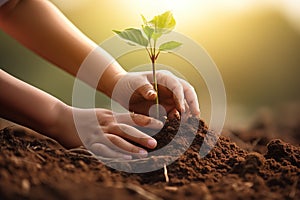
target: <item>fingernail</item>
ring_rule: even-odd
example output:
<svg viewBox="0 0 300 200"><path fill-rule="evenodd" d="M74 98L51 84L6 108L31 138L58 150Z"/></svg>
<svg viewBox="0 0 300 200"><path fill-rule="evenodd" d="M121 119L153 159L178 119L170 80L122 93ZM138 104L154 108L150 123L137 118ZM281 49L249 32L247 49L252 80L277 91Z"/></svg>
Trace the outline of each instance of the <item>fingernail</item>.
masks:
<svg viewBox="0 0 300 200"><path fill-rule="evenodd" d="M147 155L148 153L148 152L142 149L143 150L139 150L139 154L143 155Z"/></svg>
<svg viewBox="0 0 300 200"><path fill-rule="evenodd" d="M132 158L132 156L130 155L123 155L123 158L126 160L131 160Z"/></svg>
<svg viewBox="0 0 300 200"><path fill-rule="evenodd" d="M158 126L162 128L164 125L164 123L159 120L155 120L151 121L153 122L158 125Z"/></svg>
<svg viewBox="0 0 300 200"><path fill-rule="evenodd" d="M150 90L147 92L147 96L152 96L156 94L156 92L152 90Z"/></svg>
<svg viewBox="0 0 300 200"><path fill-rule="evenodd" d="M157 144L156 140L152 139L148 140L148 147L151 148L155 148Z"/></svg>
<svg viewBox="0 0 300 200"><path fill-rule="evenodd" d="M174 118L178 119L179 121L181 118L181 116L185 114L184 112L180 115L181 114L177 112L175 113L174 114Z"/></svg>
<svg viewBox="0 0 300 200"><path fill-rule="evenodd" d="M157 121L158 125L162 127L164 126L164 123L160 121Z"/></svg>

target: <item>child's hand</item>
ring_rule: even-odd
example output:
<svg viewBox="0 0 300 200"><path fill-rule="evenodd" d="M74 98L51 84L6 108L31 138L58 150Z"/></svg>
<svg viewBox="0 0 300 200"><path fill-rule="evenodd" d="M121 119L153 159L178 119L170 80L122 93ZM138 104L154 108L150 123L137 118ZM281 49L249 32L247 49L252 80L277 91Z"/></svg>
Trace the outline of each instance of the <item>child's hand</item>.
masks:
<svg viewBox="0 0 300 200"><path fill-rule="evenodd" d="M139 157L143 157L147 156L147 151L131 143L132 142L151 149L155 148L157 143L153 138L133 127L134 126L141 126L153 129L160 129L163 127L163 123L159 121L149 117L137 114L129 114L127 113L117 114L105 109L80 109L68 107L67 112L63 113L68 113L66 117L71 117L68 125L65 117L64 120L64 124L62 124L62 128L69 127L70 129L65 131L73 132L74 133L78 132L80 138L86 148L95 154L103 157L131 159L132 156ZM61 135L58 141L70 143L71 139ZM72 116L74 116L74 122ZM74 123L75 120L76 126Z"/></svg>
<svg viewBox="0 0 300 200"><path fill-rule="evenodd" d="M158 87L159 104L163 106L166 110L166 111L170 118L175 112L184 113L188 115L191 114L195 116L200 115L198 100L197 96L193 87L186 81L177 77L170 72L165 70L160 70L156 72ZM148 71L144 72L132 72L128 73L121 78L116 85L112 94L112 98L119 102L124 107L132 111L146 115L148 115L149 109L151 106L155 104L156 93L153 87L152 71Z"/></svg>

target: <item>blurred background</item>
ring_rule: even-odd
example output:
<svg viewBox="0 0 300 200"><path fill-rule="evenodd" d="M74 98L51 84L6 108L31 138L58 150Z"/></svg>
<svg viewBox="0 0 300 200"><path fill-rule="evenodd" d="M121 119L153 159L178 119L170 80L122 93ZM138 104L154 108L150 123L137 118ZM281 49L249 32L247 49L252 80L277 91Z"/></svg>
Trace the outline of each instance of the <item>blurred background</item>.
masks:
<svg viewBox="0 0 300 200"><path fill-rule="evenodd" d="M300 95L299 91L300 81L300 2L296 0L246 0L242 1L230 0L225 1L219 0L210 1L206 0L108 0L104 1L92 0L51 0L55 5L84 33L97 43L101 43L113 35L112 29L122 29L130 27L139 27L142 22L140 14L145 15L148 19L167 10L172 10L177 23L175 31L183 34L195 41L205 49L217 65L222 76L226 90L228 105L226 126L246 126L250 120L262 110L269 112L279 112L282 107L290 106L291 113L298 109L299 116L299 107ZM0 68L11 74L59 98L68 104L72 103L72 90L74 78L45 61L26 49L0 30ZM184 68L187 63L171 55L162 55L158 62L166 62L170 65L178 68L196 89L200 101L203 118L209 120L210 114L210 101L205 83L201 80L194 77L194 73ZM136 65L149 61L145 52L137 52L138 55L130 55L117 59L128 71ZM109 99L98 93L96 106L103 107L110 107Z"/></svg>

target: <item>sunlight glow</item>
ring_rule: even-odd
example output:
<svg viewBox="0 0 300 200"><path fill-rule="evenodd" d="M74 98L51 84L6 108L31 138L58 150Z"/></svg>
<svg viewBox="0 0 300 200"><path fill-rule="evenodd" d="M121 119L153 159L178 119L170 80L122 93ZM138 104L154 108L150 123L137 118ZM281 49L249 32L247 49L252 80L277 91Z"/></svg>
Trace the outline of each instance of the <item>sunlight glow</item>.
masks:
<svg viewBox="0 0 300 200"><path fill-rule="evenodd" d="M201 6L198 6L199 1L191 0L138 0L137 7L137 9L147 17L150 18L160 13L164 12L168 10L172 11L175 16L176 20L179 19L183 19L187 17L187 13L194 13L197 9L201 9ZM197 7L195 7L195 3L197 4Z"/></svg>
<svg viewBox="0 0 300 200"><path fill-rule="evenodd" d="M160 13L170 10L172 11L174 15L178 25L178 29L185 30L190 28L207 20L211 14L215 15L219 15L225 12L236 12L241 11L250 7L249 5L252 5L253 0L242 0L244 1L229 0L225 1L221 0L132 0L130 6L135 6L134 10L138 10L140 15L142 12L148 19Z"/></svg>
<svg viewBox="0 0 300 200"><path fill-rule="evenodd" d="M149 21L154 16L168 10L172 11L177 23L176 30L187 35L197 27L203 27L211 22L215 18L221 18L226 15L232 15L233 17L238 14L242 15L249 10L260 9L278 9L287 18L292 25L300 30L300 4L299 0L267 0L263 1L259 0L244 0L240 1L234 0L155 0L132 0L128 1L122 0L109 0L105 1L85 0L75 0L77 1L67 0L62 1L56 0L51 0L64 11L73 12L77 10L82 10L79 12L84 12L88 9L92 10L89 18L85 21L79 17L77 20L82 22L83 26L92 27L95 22L93 17L97 16L100 20L103 15L109 16L110 18L109 23L119 27L134 26L142 23L140 16L142 13ZM98 10L100 10L99 15L94 15ZM102 19L101 23L106 23L106 21Z"/></svg>
<svg viewBox="0 0 300 200"><path fill-rule="evenodd" d="M269 0L264 1L258 0L244 0L242 1L232 0L169 0L132 0L130 4L137 11L144 14L148 18L163 12L167 10L171 10L174 14L175 18L178 23L179 27L186 28L193 26L196 23L200 23L207 20L210 16L214 16L221 15L225 13L230 14L230 13L235 14L238 12L243 12L248 9L255 7L260 8L268 8L272 7L277 9L281 11L290 21L295 26L300 29L300 4L299 0L277 0L279 1Z"/></svg>

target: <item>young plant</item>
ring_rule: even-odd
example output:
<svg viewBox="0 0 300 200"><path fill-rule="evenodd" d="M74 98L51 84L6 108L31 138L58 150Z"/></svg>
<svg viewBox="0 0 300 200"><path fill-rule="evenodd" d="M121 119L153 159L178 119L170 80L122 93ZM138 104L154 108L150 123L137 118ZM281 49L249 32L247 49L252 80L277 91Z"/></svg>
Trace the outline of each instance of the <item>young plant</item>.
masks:
<svg viewBox="0 0 300 200"><path fill-rule="evenodd" d="M162 52L168 52L182 45L183 44L175 41L169 41L164 43L157 47L157 42L160 37L165 34L169 33L175 28L176 22L171 11L168 11L160 15L155 16L152 20L148 21L146 19L143 15L141 15L143 22L142 29L132 28L128 28L122 31L112 30L119 36L123 39L127 41L131 45L137 45L141 46L145 48L148 54L151 61L152 65L154 88L157 94L156 101L157 117L159 117L159 108L158 87L156 75L156 62L161 51Z"/></svg>

